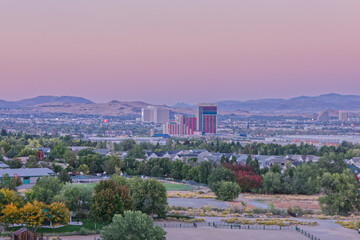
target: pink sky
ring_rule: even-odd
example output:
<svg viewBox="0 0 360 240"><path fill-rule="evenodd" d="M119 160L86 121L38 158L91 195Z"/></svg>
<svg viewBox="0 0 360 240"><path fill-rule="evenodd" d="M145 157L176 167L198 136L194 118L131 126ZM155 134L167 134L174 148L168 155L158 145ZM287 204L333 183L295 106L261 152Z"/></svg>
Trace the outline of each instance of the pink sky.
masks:
<svg viewBox="0 0 360 240"><path fill-rule="evenodd" d="M0 5L0 99L12 100L43 95L71 95L82 96L101 103L112 100L139 100L155 103L172 104L178 102L191 103L222 100L242 100L271 97L286 98L301 95L316 95L333 92L347 94L360 94L360 0L354 0L260 0L254 1L246 0L156 0L152 1L124 0L74 0L70 1L56 0L39 0L25 1L1 0Z"/></svg>

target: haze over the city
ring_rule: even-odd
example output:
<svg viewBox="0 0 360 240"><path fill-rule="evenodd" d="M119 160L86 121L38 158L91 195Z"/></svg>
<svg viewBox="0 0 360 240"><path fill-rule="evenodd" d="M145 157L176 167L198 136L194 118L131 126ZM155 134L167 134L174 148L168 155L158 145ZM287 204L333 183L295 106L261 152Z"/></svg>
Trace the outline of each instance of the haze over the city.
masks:
<svg viewBox="0 0 360 240"><path fill-rule="evenodd" d="M329 0L310 1L268 0L254 1L233 0L225 1L202 0L196 1L179 0L167 1L122 1L110 0L105 2L92 0L64 1L19 1L5 0L0 3L0 22L1 34L0 61L1 99L14 100L41 95L73 95L86 97L98 102L114 100L139 100L154 103L173 104L177 102L191 103L231 99L242 100L272 97L277 98L287 98L302 95L312 96L332 92L357 95L360 91L360 31L358 31L360 19L360 0L341 1Z"/></svg>

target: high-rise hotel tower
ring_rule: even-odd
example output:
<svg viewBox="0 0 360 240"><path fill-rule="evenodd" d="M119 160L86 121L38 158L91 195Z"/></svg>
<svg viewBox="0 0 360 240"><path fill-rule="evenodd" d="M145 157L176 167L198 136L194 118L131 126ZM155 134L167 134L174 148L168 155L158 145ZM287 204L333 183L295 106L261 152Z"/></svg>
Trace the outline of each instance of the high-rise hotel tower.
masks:
<svg viewBox="0 0 360 240"><path fill-rule="evenodd" d="M209 104L201 103L203 104L198 104L197 121L197 130L200 132L207 134L215 134L217 130L217 104Z"/></svg>

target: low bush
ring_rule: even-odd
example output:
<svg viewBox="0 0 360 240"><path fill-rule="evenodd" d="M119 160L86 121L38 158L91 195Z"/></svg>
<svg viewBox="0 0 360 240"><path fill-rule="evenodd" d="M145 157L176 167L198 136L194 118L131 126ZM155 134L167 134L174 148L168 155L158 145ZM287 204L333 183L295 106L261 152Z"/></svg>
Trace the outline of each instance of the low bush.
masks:
<svg viewBox="0 0 360 240"><path fill-rule="evenodd" d="M252 212L255 214L263 214L267 213L268 210L267 209L259 208L255 208L251 210L253 211Z"/></svg>

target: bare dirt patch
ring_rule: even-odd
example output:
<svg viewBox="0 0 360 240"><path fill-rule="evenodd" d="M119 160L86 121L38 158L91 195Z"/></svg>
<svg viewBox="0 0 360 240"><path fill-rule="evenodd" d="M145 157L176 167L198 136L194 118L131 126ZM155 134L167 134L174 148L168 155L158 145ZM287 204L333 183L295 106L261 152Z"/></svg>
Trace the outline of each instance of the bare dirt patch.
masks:
<svg viewBox="0 0 360 240"><path fill-rule="evenodd" d="M255 201L260 202L266 204L273 203L274 207L279 208L286 209L290 207L295 207L295 206L299 207L303 209L314 210L321 210L318 200L318 198L321 196L317 195L310 196L304 195L276 195L256 194L242 194L242 199L247 202L253 202Z"/></svg>

